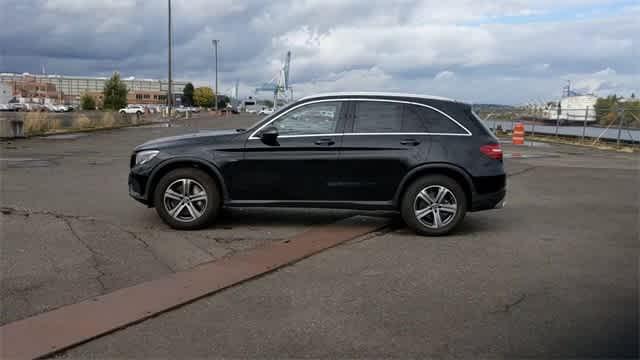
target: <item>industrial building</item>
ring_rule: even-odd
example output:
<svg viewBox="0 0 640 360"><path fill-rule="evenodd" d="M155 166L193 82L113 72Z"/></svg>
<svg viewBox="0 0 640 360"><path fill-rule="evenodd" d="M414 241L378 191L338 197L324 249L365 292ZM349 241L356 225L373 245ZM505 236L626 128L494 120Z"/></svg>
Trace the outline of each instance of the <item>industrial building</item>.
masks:
<svg viewBox="0 0 640 360"><path fill-rule="evenodd" d="M560 99L559 104L559 108L555 103L544 110L544 117L551 120L559 120L572 122L574 121L585 122L595 122L596 118L595 105L597 101L597 96L591 94L583 95L575 95L571 94L571 96L565 96Z"/></svg>
<svg viewBox="0 0 640 360"><path fill-rule="evenodd" d="M7 84L0 82L0 104L6 104L9 102L12 97L11 87Z"/></svg>
<svg viewBox="0 0 640 360"><path fill-rule="evenodd" d="M46 103L79 105L81 96L86 93L94 94L101 93L108 78L104 77L94 77L51 75L4 73L0 73L0 82L11 89L11 97L20 102L31 103ZM166 103L166 95L168 88L168 80L138 79L130 77L122 79L129 91L128 101L137 104L161 104ZM173 81L173 93L176 97L176 104L180 103L183 90L187 82L179 81Z"/></svg>

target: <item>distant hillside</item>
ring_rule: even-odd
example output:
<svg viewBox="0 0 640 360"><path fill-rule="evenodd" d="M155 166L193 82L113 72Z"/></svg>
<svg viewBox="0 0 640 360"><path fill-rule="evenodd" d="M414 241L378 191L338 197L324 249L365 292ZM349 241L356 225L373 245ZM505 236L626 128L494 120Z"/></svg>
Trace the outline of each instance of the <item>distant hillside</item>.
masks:
<svg viewBox="0 0 640 360"><path fill-rule="evenodd" d="M512 111L516 109L516 107L514 106L509 105L493 104L473 104L473 109L476 111L488 112L495 111Z"/></svg>
<svg viewBox="0 0 640 360"><path fill-rule="evenodd" d="M473 104L472 107L476 114L477 114L484 119L490 116L492 119L509 120L513 119L517 117L520 109L517 107L508 105L492 104Z"/></svg>

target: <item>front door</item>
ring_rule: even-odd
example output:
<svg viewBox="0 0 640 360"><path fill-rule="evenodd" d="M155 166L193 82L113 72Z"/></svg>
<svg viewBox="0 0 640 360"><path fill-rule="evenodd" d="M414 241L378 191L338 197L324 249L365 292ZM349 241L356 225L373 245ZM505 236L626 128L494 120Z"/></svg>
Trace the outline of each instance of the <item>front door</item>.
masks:
<svg viewBox="0 0 640 360"><path fill-rule="evenodd" d="M337 101L319 101L295 107L264 125L246 140L244 159L238 164L232 180L231 198L235 201L318 201L330 199L329 175L335 168L342 139L343 116L341 102ZM262 141L260 133L269 127L275 127L279 133L274 143Z"/></svg>

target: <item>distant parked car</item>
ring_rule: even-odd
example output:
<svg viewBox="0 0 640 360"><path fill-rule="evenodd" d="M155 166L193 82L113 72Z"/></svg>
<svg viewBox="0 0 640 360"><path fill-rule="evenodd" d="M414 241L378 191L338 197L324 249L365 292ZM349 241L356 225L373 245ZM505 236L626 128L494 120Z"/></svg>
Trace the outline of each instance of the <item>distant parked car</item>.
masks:
<svg viewBox="0 0 640 360"><path fill-rule="evenodd" d="M272 108L262 108L264 109L260 110L258 114L261 115L270 115L274 113L276 111Z"/></svg>
<svg viewBox="0 0 640 360"><path fill-rule="evenodd" d="M0 104L0 111L11 111L9 104Z"/></svg>
<svg viewBox="0 0 640 360"><path fill-rule="evenodd" d="M57 112L57 108L56 105L48 104L44 104L46 105L43 105L46 111L53 112Z"/></svg>
<svg viewBox="0 0 640 360"><path fill-rule="evenodd" d="M119 113L124 114L133 114L140 115L144 114L145 110L143 106L139 105L128 105L127 107L119 110Z"/></svg>
<svg viewBox="0 0 640 360"><path fill-rule="evenodd" d="M174 110L178 113L184 113L189 112L194 113L198 113L202 110L198 107L182 106L177 108Z"/></svg>
<svg viewBox="0 0 640 360"><path fill-rule="evenodd" d="M25 104L19 103L13 103L9 104L9 106L12 111L27 111L27 108Z"/></svg>
<svg viewBox="0 0 640 360"><path fill-rule="evenodd" d="M70 111L69 108L69 106L63 105L53 105L53 108L55 112L66 112Z"/></svg>
<svg viewBox="0 0 640 360"><path fill-rule="evenodd" d="M239 112L238 108L237 107L230 104L227 104L227 107L223 109L222 108L222 112L230 112L234 114L238 114Z"/></svg>

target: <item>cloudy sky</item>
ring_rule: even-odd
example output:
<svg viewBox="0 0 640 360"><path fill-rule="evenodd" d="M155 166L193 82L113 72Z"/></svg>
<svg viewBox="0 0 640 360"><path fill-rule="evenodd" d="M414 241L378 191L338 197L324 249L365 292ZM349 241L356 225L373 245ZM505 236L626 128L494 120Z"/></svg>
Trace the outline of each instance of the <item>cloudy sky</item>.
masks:
<svg viewBox="0 0 640 360"><path fill-rule="evenodd" d="M343 0L173 0L175 52L174 78L209 85L213 78L213 54L211 39L220 39L219 58L220 90L227 91L239 80L241 95L253 95L255 86L274 78L288 49L292 52L291 77L296 97L317 92L347 90L399 91L441 95L477 103L484 102L514 104L551 99L558 96L566 80L572 80L575 88L600 95L640 93L640 2L627 0ZM167 0L0 0L0 72L40 73L44 64L47 73L105 76L116 70L127 76L142 78L167 78Z"/></svg>

